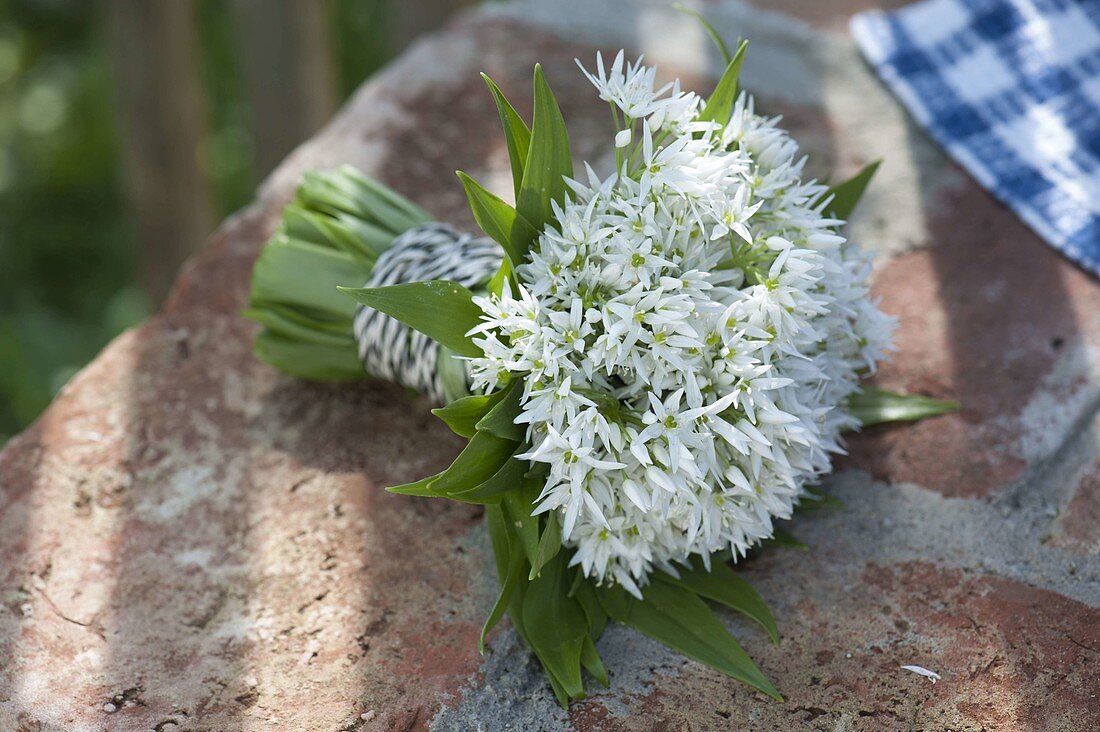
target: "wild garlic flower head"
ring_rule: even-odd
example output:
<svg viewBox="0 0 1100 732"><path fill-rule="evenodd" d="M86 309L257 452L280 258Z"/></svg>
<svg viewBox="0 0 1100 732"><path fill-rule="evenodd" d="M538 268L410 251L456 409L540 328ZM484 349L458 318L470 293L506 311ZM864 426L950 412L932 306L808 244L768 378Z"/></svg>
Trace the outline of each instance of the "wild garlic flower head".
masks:
<svg viewBox="0 0 1100 732"><path fill-rule="evenodd" d="M825 186L803 180L797 144L772 120L756 115L751 98L742 92L726 125L699 119L704 101L672 84L656 87L654 69L624 62L621 52L608 71L598 56L596 74L585 73L617 113L617 171L601 179L589 166L586 182L570 181L571 195L532 248L529 261L518 267L514 291L475 300L485 313L473 339L485 353L469 364L475 389L492 389L511 379L523 379L521 424L526 424L530 450L521 457L543 466L548 476L535 512L559 511L563 541L588 576L621 584L636 595L654 567L674 571L674 565L727 548L737 557L773 533L773 520L789 517L805 486L829 470L841 430L857 424L842 406L889 346L892 323L867 295L868 262L822 213Z"/></svg>

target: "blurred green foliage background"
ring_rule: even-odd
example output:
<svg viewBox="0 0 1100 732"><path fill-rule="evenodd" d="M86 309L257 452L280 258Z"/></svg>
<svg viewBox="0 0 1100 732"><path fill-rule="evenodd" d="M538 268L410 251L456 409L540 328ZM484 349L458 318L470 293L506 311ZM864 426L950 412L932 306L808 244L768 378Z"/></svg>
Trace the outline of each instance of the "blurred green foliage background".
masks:
<svg viewBox="0 0 1100 732"><path fill-rule="evenodd" d="M57 390L113 336L142 319L151 307L135 281L135 242L120 164L120 147L110 51L100 3L77 0L0 0L0 444L35 419ZM199 156L217 220L248 202L257 183L253 163L254 149L237 45L240 18L228 0L176 0L193 3L195 56L207 120ZM391 4L386 0L325 0L338 92L342 100L396 51L387 41Z"/></svg>

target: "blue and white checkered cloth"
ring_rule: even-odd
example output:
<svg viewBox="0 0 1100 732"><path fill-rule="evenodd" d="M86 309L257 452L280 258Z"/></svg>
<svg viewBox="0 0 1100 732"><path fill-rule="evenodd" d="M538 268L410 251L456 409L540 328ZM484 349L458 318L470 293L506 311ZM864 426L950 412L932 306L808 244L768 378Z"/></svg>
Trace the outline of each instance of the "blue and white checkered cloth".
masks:
<svg viewBox="0 0 1100 732"><path fill-rule="evenodd" d="M918 121L974 177L1052 245L1089 270L1100 274L1100 0L926 0L893 12L871 11L854 16L851 26L855 39L872 66Z"/></svg>

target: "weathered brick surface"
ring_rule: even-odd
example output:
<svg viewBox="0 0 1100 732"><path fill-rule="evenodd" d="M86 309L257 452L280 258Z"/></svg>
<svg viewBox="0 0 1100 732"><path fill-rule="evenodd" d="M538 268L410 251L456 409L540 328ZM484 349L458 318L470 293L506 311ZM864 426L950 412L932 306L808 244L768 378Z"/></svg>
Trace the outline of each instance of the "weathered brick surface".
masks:
<svg viewBox="0 0 1100 732"><path fill-rule="evenodd" d="M858 1L785 5L825 31L727 2L705 6L721 28L754 41L744 79L768 110L782 112L821 174L883 156L887 161L852 230L881 254L874 283L886 309L899 317L899 355L879 374L880 383L962 401L963 412L913 426L876 428L856 437L829 487L847 504L843 511L802 515L792 528L812 551L774 550L744 564L744 571L775 609L784 641L776 648L734 617L728 621L788 699L776 704L623 628L610 630L600 644L614 684L566 713L556 707L535 664L505 627L482 660L473 640L496 591L479 513L471 507L388 495L381 488L439 469L460 446L414 397L388 385L314 386L278 375L249 355L253 327L237 315L245 301L249 267L302 169L351 162L373 173L448 221L472 226L451 171L460 167L506 191L507 157L477 71L487 70L525 109L531 64L541 59L561 100L579 156L606 161L606 114L574 69L572 57L626 45L700 87L713 77L717 63L697 29L659 2L533 1L485 11L420 44L363 89L329 128L294 154L263 188L255 205L222 227L206 252L184 271L164 312L112 344L66 388L43 418L0 453L0 730L468 730L1088 730L1100 727L1100 532L1097 428L1100 285L1052 252L933 148L859 62L839 21ZM899 669L904 663L925 666L944 676L938 685Z"/></svg>

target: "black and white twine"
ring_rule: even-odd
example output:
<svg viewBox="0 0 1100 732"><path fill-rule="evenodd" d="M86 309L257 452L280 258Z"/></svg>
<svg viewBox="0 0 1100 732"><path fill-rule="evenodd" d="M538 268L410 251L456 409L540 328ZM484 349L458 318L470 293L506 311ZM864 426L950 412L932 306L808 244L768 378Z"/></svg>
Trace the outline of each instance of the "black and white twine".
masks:
<svg viewBox="0 0 1100 732"><path fill-rule="evenodd" d="M491 239L460 233L447 224L433 222L412 228L397 237L386 251L377 259L366 287L376 287L430 280L452 281L471 289L483 286L493 275L502 261L501 247ZM423 334L376 310L359 305L354 320L354 331L360 359L369 374L418 391L441 405L444 401L444 386L438 367L440 348L437 343Z"/></svg>

